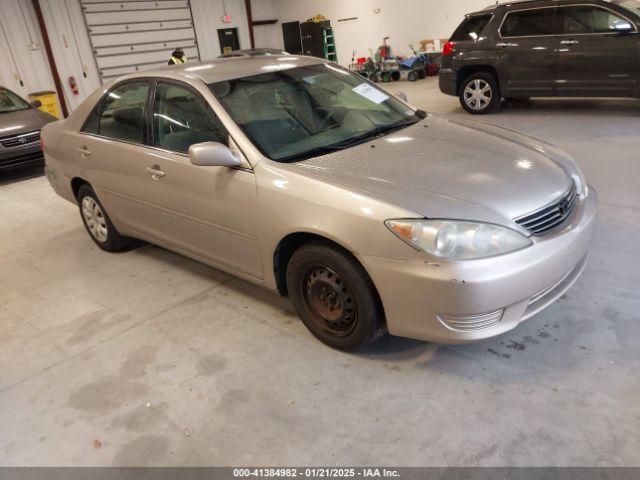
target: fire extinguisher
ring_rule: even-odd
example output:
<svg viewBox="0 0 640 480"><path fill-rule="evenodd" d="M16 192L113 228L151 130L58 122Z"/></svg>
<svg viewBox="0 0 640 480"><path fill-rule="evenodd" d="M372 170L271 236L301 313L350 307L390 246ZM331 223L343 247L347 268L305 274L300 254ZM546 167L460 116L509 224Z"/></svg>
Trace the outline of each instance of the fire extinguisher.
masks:
<svg viewBox="0 0 640 480"><path fill-rule="evenodd" d="M74 95L78 95L79 93L79 91L77 83L74 77L72 76L70 76L68 80L69 86L71 90Z"/></svg>

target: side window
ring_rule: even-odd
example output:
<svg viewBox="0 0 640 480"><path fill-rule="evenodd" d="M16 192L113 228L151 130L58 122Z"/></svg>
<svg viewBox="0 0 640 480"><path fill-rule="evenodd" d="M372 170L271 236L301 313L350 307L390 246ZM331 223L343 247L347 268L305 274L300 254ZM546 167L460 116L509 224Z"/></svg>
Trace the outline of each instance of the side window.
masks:
<svg viewBox="0 0 640 480"><path fill-rule="evenodd" d="M161 148L181 153L187 153L191 145L204 142L218 142L228 145L228 133L222 123L201 96L189 89L175 84L158 82L155 97L155 105L153 117L154 145Z"/></svg>
<svg viewBox="0 0 640 480"><path fill-rule="evenodd" d="M98 105L93 111L83 127L82 131L88 133L95 134L99 134L99 121L100 109Z"/></svg>
<svg viewBox="0 0 640 480"><path fill-rule="evenodd" d="M611 25L616 22L624 19L608 10L594 6L576 6L574 7L565 7L559 9L559 14L561 19L562 33L567 34L612 33Z"/></svg>
<svg viewBox="0 0 640 480"><path fill-rule="evenodd" d="M102 101L99 108L94 113L85 126L85 131L107 137L137 143L143 143L145 136L145 110L149 86L147 82L129 82L113 89Z"/></svg>
<svg viewBox="0 0 640 480"><path fill-rule="evenodd" d="M466 41L471 40L476 41L479 37L491 18L491 15L474 15L476 16L467 17L455 31L450 39L452 41Z"/></svg>
<svg viewBox="0 0 640 480"><path fill-rule="evenodd" d="M554 34L554 26L555 8L543 8L539 9L512 12L508 14L501 28L500 32L503 37L538 36Z"/></svg>

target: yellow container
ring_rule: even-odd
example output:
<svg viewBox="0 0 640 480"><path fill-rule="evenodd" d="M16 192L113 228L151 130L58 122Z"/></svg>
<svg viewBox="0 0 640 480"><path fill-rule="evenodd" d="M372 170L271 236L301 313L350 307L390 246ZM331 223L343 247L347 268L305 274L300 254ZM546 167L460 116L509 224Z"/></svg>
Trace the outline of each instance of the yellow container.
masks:
<svg viewBox="0 0 640 480"><path fill-rule="evenodd" d="M61 115L60 108L56 92L52 91L40 91L29 94L28 97L31 102L40 101L41 105L38 109L45 112L50 114L60 119Z"/></svg>

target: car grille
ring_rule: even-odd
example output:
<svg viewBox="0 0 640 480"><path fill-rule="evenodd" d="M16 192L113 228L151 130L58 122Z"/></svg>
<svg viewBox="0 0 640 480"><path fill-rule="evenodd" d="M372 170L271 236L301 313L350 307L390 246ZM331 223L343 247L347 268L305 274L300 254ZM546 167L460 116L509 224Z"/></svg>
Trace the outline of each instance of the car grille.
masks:
<svg viewBox="0 0 640 480"><path fill-rule="evenodd" d="M473 332L490 328L500 323L504 310L500 310L493 312L484 314L472 315L438 315L437 318L443 325L451 330L459 332Z"/></svg>
<svg viewBox="0 0 640 480"><path fill-rule="evenodd" d="M577 193L575 183L572 184L571 188L557 200L545 207L527 215L515 219L516 223L536 236L544 235L559 227L570 215L574 209L577 197Z"/></svg>
<svg viewBox="0 0 640 480"><path fill-rule="evenodd" d="M16 147L23 146L37 142L40 140L40 131L35 131L24 134L6 137L0 138L0 144L5 148L11 148Z"/></svg>
<svg viewBox="0 0 640 480"><path fill-rule="evenodd" d="M43 153L40 151L30 153L10 158L0 159L0 170L20 167L43 162L44 158Z"/></svg>

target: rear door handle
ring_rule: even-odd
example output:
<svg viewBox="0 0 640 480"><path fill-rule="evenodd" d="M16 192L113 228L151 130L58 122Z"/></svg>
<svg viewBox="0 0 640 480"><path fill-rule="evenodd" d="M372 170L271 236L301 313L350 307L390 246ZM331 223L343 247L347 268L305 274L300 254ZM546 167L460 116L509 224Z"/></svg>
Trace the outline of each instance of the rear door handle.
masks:
<svg viewBox="0 0 640 480"><path fill-rule="evenodd" d="M146 173L150 174L154 180L160 180L160 178L164 177L166 173L162 171L158 165L153 165L153 166L145 168Z"/></svg>
<svg viewBox="0 0 640 480"><path fill-rule="evenodd" d="M560 42L562 43L560 44L565 45L574 45L579 44L579 41L575 40L564 40Z"/></svg>
<svg viewBox="0 0 640 480"><path fill-rule="evenodd" d="M80 154L82 158L86 158L87 156L91 155L91 151L86 148L88 147L84 146L82 147L80 147L77 149Z"/></svg>
<svg viewBox="0 0 640 480"><path fill-rule="evenodd" d="M518 44L509 42L500 42L496 44L497 47L506 48L510 47L514 47L518 46Z"/></svg>

